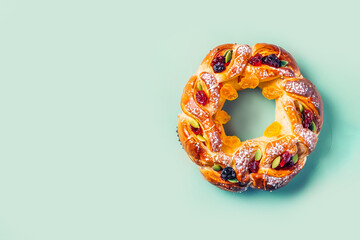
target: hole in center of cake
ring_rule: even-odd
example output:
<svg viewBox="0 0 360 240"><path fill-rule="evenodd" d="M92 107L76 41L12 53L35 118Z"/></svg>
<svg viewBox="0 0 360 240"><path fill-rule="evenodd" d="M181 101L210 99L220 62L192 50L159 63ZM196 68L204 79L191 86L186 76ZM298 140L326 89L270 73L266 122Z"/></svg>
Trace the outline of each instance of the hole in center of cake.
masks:
<svg viewBox="0 0 360 240"><path fill-rule="evenodd" d="M247 89L238 91L238 98L232 101L226 101L223 107L223 111L224 110L231 116L231 120L227 123L223 125L225 130L226 135L231 136L235 136L239 137L241 141L248 140L263 136L264 131L275 119L275 100L269 100L264 97L260 88L256 88L254 89Z"/></svg>

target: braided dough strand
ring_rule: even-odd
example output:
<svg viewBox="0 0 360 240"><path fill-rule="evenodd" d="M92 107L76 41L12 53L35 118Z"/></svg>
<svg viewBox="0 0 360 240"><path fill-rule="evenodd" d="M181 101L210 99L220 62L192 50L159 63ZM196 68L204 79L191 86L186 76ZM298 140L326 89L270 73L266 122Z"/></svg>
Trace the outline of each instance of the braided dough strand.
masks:
<svg viewBox="0 0 360 240"><path fill-rule="evenodd" d="M274 190L284 186L302 169L306 162L307 157L315 148L323 121L323 105L321 97L315 86L301 75L298 65L292 56L282 48L271 44L260 43L251 47L247 45L227 44L216 47L204 58L195 75L190 78L185 87L181 99L181 107L183 112L179 115L178 131L181 144L192 161L198 165L200 171L209 182L222 189L235 192L244 191L249 187L265 190ZM262 88L263 95L269 99L275 99L276 105L276 120L281 126L280 132L274 136L268 137L264 136L242 142L237 142L235 137L231 138L226 135L221 121L216 118L217 114L221 109L227 99L232 100L238 94L226 95L232 88L237 91L257 87ZM275 67L264 64L253 65L250 60L259 54L264 57L274 54L279 60L287 62L285 66ZM298 155L298 160L293 166L284 168L272 167L273 160L287 151L291 156ZM313 123L317 126L311 130L303 126L300 107L306 109L314 115ZM233 168L236 174L236 181L226 181L221 176L221 171L211 168L217 165L223 169L227 167ZM215 59L223 55L227 56L226 70L215 72L212 63ZM262 154L257 172L250 172L249 163L254 161L255 153L260 150ZM198 102L196 94L200 91L207 96L206 103ZM229 145L230 140L235 143ZM227 54L231 54L230 60Z"/></svg>

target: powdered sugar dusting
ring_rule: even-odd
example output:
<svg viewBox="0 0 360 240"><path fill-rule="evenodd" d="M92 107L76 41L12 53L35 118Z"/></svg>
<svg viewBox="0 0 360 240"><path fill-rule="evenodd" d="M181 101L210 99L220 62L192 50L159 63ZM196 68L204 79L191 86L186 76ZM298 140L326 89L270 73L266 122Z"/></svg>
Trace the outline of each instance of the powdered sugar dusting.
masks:
<svg viewBox="0 0 360 240"><path fill-rule="evenodd" d="M223 165L227 166L231 165L232 159L231 157L227 155L222 152L217 153L219 154L214 154L213 160L215 164L225 164Z"/></svg>
<svg viewBox="0 0 360 240"><path fill-rule="evenodd" d="M285 85L285 89L287 92L294 93L298 95L305 96L307 96L307 94L309 90L309 85L304 83L305 82L295 81L287 81Z"/></svg>
<svg viewBox="0 0 360 240"><path fill-rule="evenodd" d="M237 48L236 52L239 54L238 56L234 61L234 63L229 72L229 77L231 78L236 76L242 73L246 66L248 61L248 59L251 53L251 48L247 45L241 45Z"/></svg>
<svg viewBox="0 0 360 240"><path fill-rule="evenodd" d="M298 138L294 138L294 136L289 135L280 141L276 141L274 145L274 142L270 142L270 147L266 147L266 154L267 156L265 162L268 164L270 164L274 158L280 155L284 152L292 147L298 142Z"/></svg>
<svg viewBox="0 0 360 240"><path fill-rule="evenodd" d="M266 185L270 186L272 187L270 188L275 190L282 187L288 183L301 169L302 167L301 165L297 165L295 169L293 170L291 174L283 177L277 177L269 176L265 175L264 179L267 184ZM265 187L266 189L266 186Z"/></svg>
<svg viewBox="0 0 360 240"><path fill-rule="evenodd" d="M243 179L248 170L248 165L251 159L254 158L255 152L255 146L252 144L244 144L240 149L234 156L235 164L235 166L239 174L240 173L242 177Z"/></svg>
<svg viewBox="0 0 360 240"><path fill-rule="evenodd" d="M205 72L201 74L201 78L204 82L210 93L210 103L212 104L213 110L214 111L216 111L218 109L219 105L220 92L218 84L216 79L212 74Z"/></svg>
<svg viewBox="0 0 360 240"><path fill-rule="evenodd" d="M288 98L284 98L284 96L281 100L283 104L283 106L285 106L284 108L287 112L287 110L294 111L295 113L296 109L295 106L293 102L294 101Z"/></svg>
<svg viewBox="0 0 360 240"><path fill-rule="evenodd" d="M311 99L312 104L318 109L320 109L320 105L321 99L315 88L314 84L312 84L309 80L305 79L298 79L300 80L292 81L287 81L285 84L285 89L287 92L296 94L302 96L306 97L310 97Z"/></svg>
<svg viewBox="0 0 360 240"><path fill-rule="evenodd" d="M218 133L214 128L213 130L208 133L208 136L211 148L213 152L219 152L221 148L222 144L220 137Z"/></svg>
<svg viewBox="0 0 360 240"><path fill-rule="evenodd" d="M309 129L304 128L301 124L295 124L294 128L294 132L302 138L303 138L306 144L309 148L310 152L314 150L317 142L317 138L316 134Z"/></svg>
<svg viewBox="0 0 360 240"><path fill-rule="evenodd" d="M199 108L196 104L194 108L194 104L190 103L192 102L190 101L188 102L184 105L184 106L187 111L194 116L198 118L208 118L209 116L209 114L200 108Z"/></svg>
<svg viewBox="0 0 360 240"><path fill-rule="evenodd" d="M267 184L268 185L273 186L271 187L275 190L282 187L282 186L286 184L289 179L289 176L281 177L281 178L279 177L265 176L265 181ZM265 187L266 189L266 184Z"/></svg>
<svg viewBox="0 0 360 240"><path fill-rule="evenodd" d="M268 155L273 156L277 156L281 154L283 151L284 153L284 147L285 143L282 143L282 144L278 142L277 142L274 147L271 147L267 152Z"/></svg>

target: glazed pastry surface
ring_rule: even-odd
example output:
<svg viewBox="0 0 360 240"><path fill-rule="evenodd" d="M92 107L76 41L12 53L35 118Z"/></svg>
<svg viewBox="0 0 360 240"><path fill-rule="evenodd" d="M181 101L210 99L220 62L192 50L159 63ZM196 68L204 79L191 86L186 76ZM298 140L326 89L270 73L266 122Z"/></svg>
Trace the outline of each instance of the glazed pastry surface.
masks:
<svg viewBox="0 0 360 240"><path fill-rule="evenodd" d="M282 48L271 44L260 43L251 47L247 45L227 44L216 47L204 58L195 75L190 78L185 87L181 99L181 105L182 113L179 114L178 133L181 144L192 161L196 164L206 180L222 189L235 192L247 190L249 186L253 188L265 190L274 190L284 186L304 167L307 157L315 148L323 122L323 105L321 97L315 86L301 75L298 65L292 56ZM226 100L232 100L236 99L238 92L244 89L257 87L261 89L264 96L269 99L275 99L276 107L275 122L266 129L262 137L242 142L235 136L227 136L222 125L229 121L230 117L225 111L221 110Z"/></svg>

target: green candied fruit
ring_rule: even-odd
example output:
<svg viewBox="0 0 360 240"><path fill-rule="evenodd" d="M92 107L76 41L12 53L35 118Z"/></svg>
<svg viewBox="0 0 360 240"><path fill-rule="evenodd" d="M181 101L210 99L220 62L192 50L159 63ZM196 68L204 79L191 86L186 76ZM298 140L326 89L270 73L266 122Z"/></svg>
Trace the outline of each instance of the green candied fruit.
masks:
<svg viewBox="0 0 360 240"><path fill-rule="evenodd" d="M275 168L279 166L281 158L279 155L278 157L276 157L272 163L272 168Z"/></svg>
<svg viewBox="0 0 360 240"><path fill-rule="evenodd" d="M259 148L255 153L255 160L258 161L261 159L262 153L261 155L261 151Z"/></svg>
<svg viewBox="0 0 360 240"><path fill-rule="evenodd" d="M238 183L239 182L238 179L234 178L236 179L229 179L228 181L232 183Z"/></svg>
<svg viewBox="0 0 360 240"><path fill-rule="evenodd" d="M225 63L227 63L231 61L232 57L233 50L229 50L227 51L226 51L224 55L225 59Z"/></svg>
<svg viewBox="0 0 360 240"><path fill-rule="evenodd" d="M292 158L293 163L295 164L298 160L298 154L295 154Z"/></svg>
<svg viewBox="0 0 360 240"><path fill-rule="evenodd" d="M215 171L220 171L222 169L220 165L215 165L211 168Z"/></svg>

